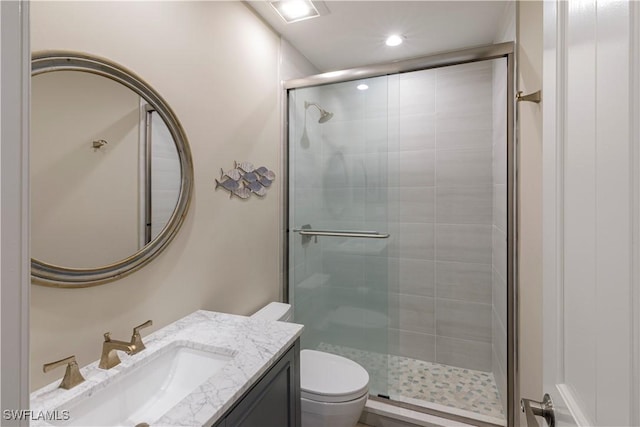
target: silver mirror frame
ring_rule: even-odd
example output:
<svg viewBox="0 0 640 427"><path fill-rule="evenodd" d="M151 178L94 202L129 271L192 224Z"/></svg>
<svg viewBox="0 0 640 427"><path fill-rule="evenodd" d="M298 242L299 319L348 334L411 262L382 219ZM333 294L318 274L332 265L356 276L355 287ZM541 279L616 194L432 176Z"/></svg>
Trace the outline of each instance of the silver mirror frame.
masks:
<svg viewBox="0 0 640 427"><path fill-rule="evenodd" d="M104 284L124 277L140 269L160 254L177 234L187 214L190 203L194 180L192 158L186 134L176 116L164 99L148 84L136 74L109 60L88 54L68 51L41 51L32 54L32 77L44 73L59 71L75 71L88 72L111 79L133 90L154 108L166 124L174 140L178 152L181 170L181 186L176 207L167 224L157 237L134 254L120 261L102 267L92 268L72 268L56 266L31 258L32 283L50 287L73 288L87 287Z"/></svg>

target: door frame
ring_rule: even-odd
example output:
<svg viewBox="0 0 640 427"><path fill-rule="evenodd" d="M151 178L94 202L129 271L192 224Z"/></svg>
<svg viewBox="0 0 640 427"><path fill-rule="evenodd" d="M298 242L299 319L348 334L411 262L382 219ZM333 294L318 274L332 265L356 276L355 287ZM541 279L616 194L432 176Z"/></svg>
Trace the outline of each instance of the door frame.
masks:
<svg viewBox="0 0 640 427"><path fill-rule="evenodd" d="M515 97L516 66L515 41L489 45L441 53L389 63L324 73L282 82L282 165L281 193L282 197L281 250L281 277L283 301L289 302L289 142L288 136L289 116L288 90L337 83L401 73L501 58L506 58L507 62L507 246L507 405L507 425L517 425L519 418L520 385L518 363L519 294L518 289L518 237L516 232L518 225L518 154L516 138ZM448 414L429 410L418 406L411 405L413 410L447 417Z"/></svg>
<svg viewBox="0 0 640 427"><path fill-rule="evenodd" d="M1 34L0 63L0 137L2 142L0 152L0 200L1 204L0 241L0 319L1 329L0 358L2 369L0 380L0 399L2 410L25 410L29 408L29 314L30 276L29 227L29 128L30 114L29 110L31 63L29 36L29 2L25 0L0 2L0 30ZM21 419L2 421L8 425L29 425L28 413L22 413Z"/></svg>

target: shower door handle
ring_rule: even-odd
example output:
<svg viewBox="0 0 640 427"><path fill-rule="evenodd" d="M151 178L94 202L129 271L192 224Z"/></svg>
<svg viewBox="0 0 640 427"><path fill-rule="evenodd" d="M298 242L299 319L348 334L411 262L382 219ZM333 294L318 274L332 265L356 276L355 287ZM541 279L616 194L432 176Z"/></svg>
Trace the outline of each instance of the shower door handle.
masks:
<svg viewBox="0 0 640 427"><path fill-rule="evenodd" d="M390 237L390 234L386 233L380 233L376 231L354 231L332 230L317 230L302 228L304 229L293 229L292 232L297 232L301 235L306 236L319 236L342 237L362 238L385 239Z"/></svg>
<svg viewBox="0 0 640 427"><path fill-rule="evenodd" d="M543 417L546 421L549 427L555 427L555 414L552 400L549 394L544 394L542 402L539 402L524 398L521 399L521 409L525 414L527 422L527 427L537 427L538 423L535 416Z"/></svg>

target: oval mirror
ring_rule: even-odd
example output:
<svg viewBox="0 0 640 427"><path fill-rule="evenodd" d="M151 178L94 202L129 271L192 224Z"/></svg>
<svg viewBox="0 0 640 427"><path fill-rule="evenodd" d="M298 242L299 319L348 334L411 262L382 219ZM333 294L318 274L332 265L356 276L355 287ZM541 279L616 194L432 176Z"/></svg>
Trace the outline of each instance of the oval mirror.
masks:
<svg viewBox="0 0 640 427"><path fill-rule="evenodd" d="M37 284L60 287L87 287L113 281L141 268L159 254L175 236L187 213L193 184L193 166L186 135L172 110L157 92L135 74L108 60L74 52L39 52L32 56L31 138L30 155L32 280Z"/></svg>

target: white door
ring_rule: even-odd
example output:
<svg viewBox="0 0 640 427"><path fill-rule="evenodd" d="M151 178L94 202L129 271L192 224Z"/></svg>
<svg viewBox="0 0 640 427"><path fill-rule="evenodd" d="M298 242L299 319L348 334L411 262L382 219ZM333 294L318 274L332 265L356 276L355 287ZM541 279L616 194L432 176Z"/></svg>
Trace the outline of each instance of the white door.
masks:
<svg viewBox="0 0 640 427"><path fill-rule="evenodd" d="M638 76L638 3L624 1L569 0L544 2L543 140L543 350L544 392L551 394L555 406L557 426L627 426L640 425L638 385L639 303L638 273L639 199L639 163L638 124L640 120ZM523 396L541 401L542 396Z"/></svg>

